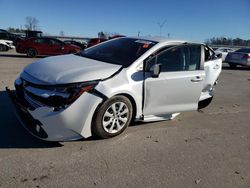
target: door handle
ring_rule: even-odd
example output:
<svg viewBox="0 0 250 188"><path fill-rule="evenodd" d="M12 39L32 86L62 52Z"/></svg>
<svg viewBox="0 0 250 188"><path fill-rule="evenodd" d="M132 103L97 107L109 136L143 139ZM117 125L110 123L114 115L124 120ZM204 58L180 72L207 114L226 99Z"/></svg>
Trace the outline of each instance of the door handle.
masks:
<svg viewBox="0 0 250 188"><path fill-rule="evenodd" d="M203 78L199 76L197 76L193 79L190 80L193 82L199 82L203 81Z"/></svg>
<svg viewBox="0 0 250 188"><path fill-rule="evenodd" d="M215 69L219 69L221 67L217 64L212 68Z"/></svg>

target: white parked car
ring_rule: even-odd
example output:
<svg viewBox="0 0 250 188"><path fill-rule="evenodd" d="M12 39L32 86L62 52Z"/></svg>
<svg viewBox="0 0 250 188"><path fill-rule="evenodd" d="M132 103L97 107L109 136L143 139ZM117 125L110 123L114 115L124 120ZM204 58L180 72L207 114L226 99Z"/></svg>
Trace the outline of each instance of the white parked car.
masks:
<svg viewBox="0 0 250 188"><path fill-rule="evenodd" d="M225 47L221 47L217 49L216 48L215 52L217 55L220 54L222 55L222 61L224 62L226 57L229 52L233 52L234 50L230 48Z"/></svg>
<svg viewBox="0 0 250 188"><path fill-rule="evenodd" d="M0 39L0 51L9 51L7 50L15 48L14 44L13 46L13 41L8 40L4 40Z"/></svg>
<svg viewBox="0 0 250 188"><path fill-rule="evenodd" d="M107 138L115 136L123 132L131 121L153 121L173 118L176 113L193 110L207 106L214 95L214 87L221 71L222 61L215 54L213 50L202 44L153 38L132 38L124 37L111 40L85 50L77 54L65 55L41 59L27 66L15 81L16 90L12 92L6 88L14 102L18 116L23 125L35 136L44 140L55 141L61 141L72 140L89 137L94 134L102 138Z"/></svg>

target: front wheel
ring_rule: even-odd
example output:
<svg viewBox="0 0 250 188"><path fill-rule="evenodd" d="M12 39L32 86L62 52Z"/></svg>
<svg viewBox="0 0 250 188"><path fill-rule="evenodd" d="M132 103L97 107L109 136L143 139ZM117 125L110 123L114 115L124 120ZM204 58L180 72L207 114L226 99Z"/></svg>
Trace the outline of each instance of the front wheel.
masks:
<svg viewBox="0 0 250 188"><path fill-rule="evenodd" d="M27 51L27 56L30 57L36 57L37 56L37 52L36 49L32 48L29 48Z"/></svg>
<svg viewBox="0 0 250 188"><path fill-rule="evenodd" d="M132 105L129 99L123 96L118 95L111 98L103 103L96 113L93 120L92 129L94 134L101 138L108 138L113 137L122 133L127 127L130 123L132 118L133 110Z"/></svg>

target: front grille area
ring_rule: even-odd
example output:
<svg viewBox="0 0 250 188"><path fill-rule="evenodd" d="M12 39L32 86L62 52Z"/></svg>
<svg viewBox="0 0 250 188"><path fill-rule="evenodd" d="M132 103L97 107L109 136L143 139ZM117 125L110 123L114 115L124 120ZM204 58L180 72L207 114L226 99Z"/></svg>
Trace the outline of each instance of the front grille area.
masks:
<svg viewBox="0 0 250 188"><path fill-rule="evenodd" d="M19 118L21 121L24 127L28 130L34 135L40 138L42 138L44 139L49 137L43 128L43 124L38 120L33 118L30 113L27 109L31 109L31 108L27 102L27 101L23 99L20 91L10 91L7 87L6 90L8 93L14 106Z"/></svg>
<svg viewBox="0 0 250 188"><path fill-rule="evenodd" d="M16 91L17 96L19 100L20 100L24 103L26 107L31 108L29 109L34 110L36 108L38 108L46 105L36 99L40 99L42 97L37 96L32 93L31 93L25 89L28 85L27 82L25 82L25 86L22 85L24 85L23 83L19 85L15 85Z"/></svg>
<svg viewBox="0 0 250 188"><path fill-rule="evenodd" d="M47 134L42 127L43 126L41 122L35 119L27 112L23 110L19 107L16 107L16 111L24 125L26 129L28 129L31 133L40 138L48 138L48 136ZM39 130L37 130L37 128L39 125Z"/></svg>
<svg viewBox="0 0 250 188"><path fill-rule="evenodd" d="M35 108L38 108L44 106L43 104L35 100L25 92L24 93L24 97L27 102Z"/></svg>

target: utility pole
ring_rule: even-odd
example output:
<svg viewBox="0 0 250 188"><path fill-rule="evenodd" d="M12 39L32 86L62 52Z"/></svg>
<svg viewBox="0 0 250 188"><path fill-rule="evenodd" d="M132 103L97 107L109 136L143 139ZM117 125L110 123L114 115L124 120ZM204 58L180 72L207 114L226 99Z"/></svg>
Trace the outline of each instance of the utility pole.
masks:
<svg viewBox="0 0 250 188"><path fill-rule="evenodd" d="M159 25L160 31L160 37L162 34L162 29L166 22L166 21L165 19L162 23L158 22L157 24Z"/></svg>

